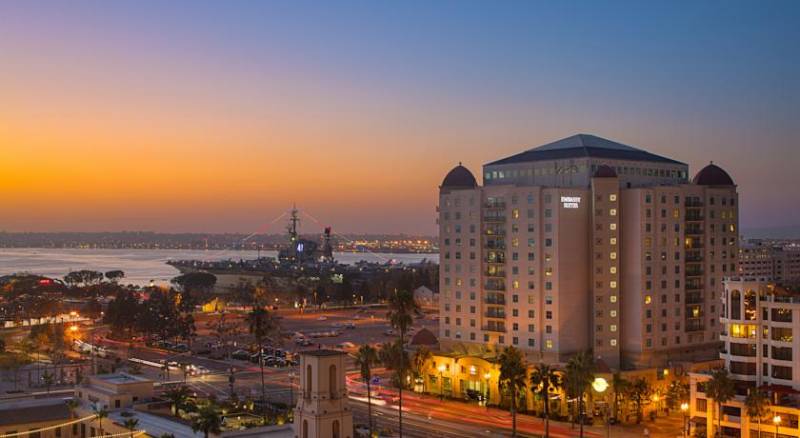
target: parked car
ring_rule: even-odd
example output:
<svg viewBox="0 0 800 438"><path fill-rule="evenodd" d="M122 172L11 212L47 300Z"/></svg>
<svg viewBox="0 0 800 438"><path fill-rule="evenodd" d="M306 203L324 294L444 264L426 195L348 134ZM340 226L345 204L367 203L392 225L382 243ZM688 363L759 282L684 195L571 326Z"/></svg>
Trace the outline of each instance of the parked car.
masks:
<svg viewBox="0 0 800 438"><path fill-rule="evenodd" d="M250 353L244 350L235 350L231 355L232 358L238 360L249 360L250 358Z"/></svg>

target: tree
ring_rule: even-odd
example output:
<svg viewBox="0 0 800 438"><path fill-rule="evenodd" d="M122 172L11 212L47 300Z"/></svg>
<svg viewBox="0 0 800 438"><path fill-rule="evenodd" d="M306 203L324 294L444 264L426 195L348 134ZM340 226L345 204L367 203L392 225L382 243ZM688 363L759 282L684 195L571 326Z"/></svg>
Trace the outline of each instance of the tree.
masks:
<svg viewBox="0 0 800 438"><path fill-rule="evenodd" d="M580 436L583 437L584 421L584 398L594 379L593 370L594 366L591 355L584 351L581 351L569 359L566 368L566 385L578 399L578 416L580 428Z"/></svg>
<svg viewBox="0 0 800 438"><path fill-rule="evenodd" d="M55 375L47 371L45 371L42 375L42 379L46 389L46 393L49 394L51 388L55 381Z"/></svg>
<svg viewBox="0 0 800 438"><path fill-rule="evenodd" d="M500 365L500 375L499 380L501 385L510 393L511 397L512 431L512 437L516 437L516 412L518 396L519 392L526 389L527 366L525 360L521 351L511 345L504 349L498 357L498 361Z"/></svg>
<svg viewBox="0 0 800 438"><path fill-rule="evenodd" d="M104 407L93 406L93 409L95 416L99 423L99 431L101 438L104 434L104 432L102 423L103 419L108 417L109 413L107 409Z"/></svg>
<svg viewBox="0 0 800 438"><path fill-rule="evenodd" d="M186 386L178 386L167 391L163 393L164 398L170 401L172 410L174 415L178 417L179 410L184 406L186 402L189 398L191 394L190 389Z"/></svg>
<svg viewBox="0 0 800 438"><path fill-rule="evenodd" d="M650 397L651 389L646 379L640 377L631 382L627 386L627 395L629 400L633 402L637 418L637 424L641 422L643 417L643 403Z"/></svg>
<svg viewBox="0 0 800 438"><path fill-rule="evenodd" d="M615 421L619 422L619 407L620 403L626 392L630 382L625 379L622 376L620 372L614 372L612 379L612 389L614 394L613 403L613 417Z"/></svg>
<svg viewBox="0 0 800 438"><path fill-rule="evenodd" d="M368 420L370 435L370 437L373 436L373 424L371 402L371 366L378 362L378 354L375 348L368 344L365 344L360 347L355 356L355 361L356 365L359 369L361 377L363 378L366 384L368 404Z"/></svg>
<svg viewBox="0 0 800 438"><path fill-rule="evenodd" d="M105 274L106 279L114 283L118 283L125 275L123 271L121 270L110 270L112 271L107 271Z"/></svg>
<svg viewBox="0 0 800 438"><path fill-rule="evenodd" d="M221 433L222 418L217 407L212 403L207 403L200 408L196 415L192 420L191 427L194 432L201 431L204 433L204 437L208 438L210 433Z"/></svg>
<svg viewBox="0 0 800 438"><path fill-rule="evenodd" d="M130 437L133 438L133 434L138 425L139 421L138 419L134 418L129 418L124 421L123 426L130 431Z"/></svg>
<svg viewBox="0 0 800 438"><path fill-rule="evenodd" d="M418 348L413 357L412 367L415 379L421 378L423 383L423 392L425 392L425 381L422 377L423 370L425 365L428 361L432 359L433 355L431 351L425 346L422 346Z"/></svg>
<svg viewBox="0 0 800 438"><path fill-rule="evenodd" d="M723 404L733 398L735 394L735 389L733 380L730 378L726 369L722 368L713 371L711 378L706 384L706 396L714 400L714 401L717 406L717 427L716 434L721 436L721 410Z"/></svg>
<svg viewBox="0 0 800 438"><path fill-rule="evenodd" d="M182 293L180 294L179 305L182 311L191 311L195 305L200 304L203 297L212 291L217 281L216 275L204 272L190 272L171 279L171 283L180 289Z"/></svg>
<svg viewBox="0 0 800 438"><path fill-rule="evenodd" d="M71 398L65 402L67 407L70 414L70 419L74 418L75 417L75 413L80 404L76 399L72 398Z"/></svg>
<svg viewBox="0 0 800 438"><path fill-rule="evenodd" d="M769 399L765 392L757 388L752 388L746 397L744 403L746 408L746 412L751 421L756 418L758 426L758 438L761 438L761 424L762 418L768 414L769 410Z"/></svg>
<svg viewBox="0 0 800 438"><path fill-rule="evenodd" d="M413 317L419 313L419 307L415 300L411 291L407 290L400 290L391 295L388 305L389 310L387 316L392 327L398 330L399 334L399 348L404 351L406 333L413 323ZM400 354L400 362L399 367L400 381L398 386L399 392L399 432L400 438L402 438L402 400L403 386L405 385L406 365L404 359L405 354Z"/></svg>
<svg viewBox="0 0 800 438"><path fill-rule="evenodd" d="M539 363L532 371L530 379L532 389L537 392L543 400L544 406L545 430L545 438L549 438L549 393L554 390L558 390L562 386L561 377L550 366L544 363Z"/></svg>
<svg viewBox="0 0 800 438"><path fill-rule="evenodd" d="M265 307L254 307L248 315L247 320L249 331L255 338L258 346L261 381L261 386L263 414L263 418L265 425L267 422L267 409L264 373L263 342L279 331L279 326L276 319L272 315Z"/></svg>
<svg viewBox="0 0 800 438"><path fill-rule="evenodd" d="M681 403L688 399L689 393L689 386L688 384L678 380L673 380L670 384L667 389L666 399L667 407L671 409L675 409L679 407Z"/></svg>

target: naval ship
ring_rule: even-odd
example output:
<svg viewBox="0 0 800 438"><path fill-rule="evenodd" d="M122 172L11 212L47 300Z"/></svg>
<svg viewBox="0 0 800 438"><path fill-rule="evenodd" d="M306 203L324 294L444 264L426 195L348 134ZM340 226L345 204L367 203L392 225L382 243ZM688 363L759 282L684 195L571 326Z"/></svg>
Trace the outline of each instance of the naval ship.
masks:
<svg viewBox="0 0 800 438"><path fill-rule="evenodd" d="M355 264L340 264L334 259L331 240L331 227L325 227L320 241L302 238L298 231L299 217L297 208L293 207L287 225L287 242L278 252L278 257L259 257L255 259L207 261L197 260L171 260L166 263L179 270L182 274L192 272L206 272L217 276L216 287L218 291L230 290L244 282L255 284L264 280L276 280L286 283L301 278L315 279L330 278L340 283L344 277L363 279L372 275L394 269L402 269L412 267L391 261L380 263L361 261Z"/></svg>

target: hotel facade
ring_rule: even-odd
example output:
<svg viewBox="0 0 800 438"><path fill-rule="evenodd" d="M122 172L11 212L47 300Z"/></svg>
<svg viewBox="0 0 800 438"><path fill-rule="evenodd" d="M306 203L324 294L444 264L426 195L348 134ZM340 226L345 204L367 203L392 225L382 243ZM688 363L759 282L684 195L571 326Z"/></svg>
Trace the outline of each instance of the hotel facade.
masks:
<svg viewBox="0 0 800 438"><path fill-rule="evenodd" d="M483 185L461 164L450 171L441 183L439 200L440 272L440 340L445 350L461 343L466 347L515 346L526 352L531 360L561 361L580 350L589 350L612 369L664 366L669 360L702 359L718 355L720 298L723 290L722 278L736 272L738 216L738 194L730 175L714 164L707 165L690 180L687 164L595 136L580 134L483 165Z"/></svg>

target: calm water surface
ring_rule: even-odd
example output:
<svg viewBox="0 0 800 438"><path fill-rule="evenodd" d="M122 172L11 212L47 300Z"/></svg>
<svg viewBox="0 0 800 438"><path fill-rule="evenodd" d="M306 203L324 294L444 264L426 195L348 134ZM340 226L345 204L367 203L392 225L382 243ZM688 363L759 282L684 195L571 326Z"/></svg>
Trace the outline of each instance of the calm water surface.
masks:
<svg viewBox="0 0 800 438"><path fill-rule="evenodd" d="M210 251L198 250L147 250L125 249L52 249L27 248L23 249L0 249L0 276L20 272L26 272L55 277L62 277L70 271L88 269L102 271L117 269L123 270L126 275L123 283L142 285L148 284L152 280L159 284L165 284L180 272L165 263L169 260L194 259L200 260L253 259L257 257L257 251L215 250ZM438 262L438 254L393 254L371 253L335 253L335 258L341 262L349 264L362 260L381 262L392 260L403 262L416 262L426 259ZM275 257L276 251L262 251L260 255Z"/></svg>

